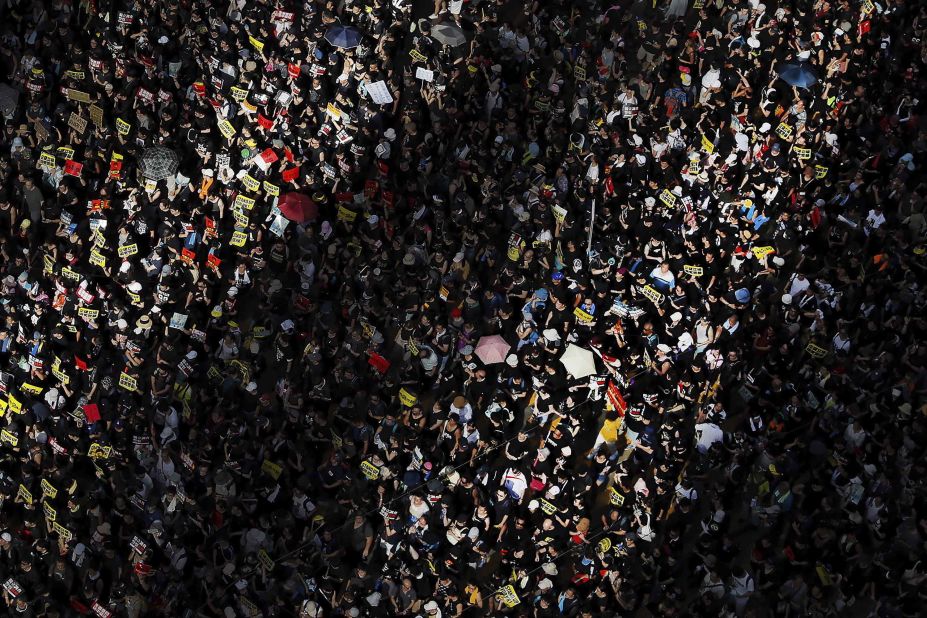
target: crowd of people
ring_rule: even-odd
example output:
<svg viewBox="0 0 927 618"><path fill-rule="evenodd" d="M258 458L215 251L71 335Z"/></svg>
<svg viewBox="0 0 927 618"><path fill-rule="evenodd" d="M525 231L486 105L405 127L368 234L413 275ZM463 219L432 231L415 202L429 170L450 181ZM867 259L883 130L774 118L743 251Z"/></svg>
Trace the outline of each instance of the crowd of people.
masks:
<svg viewBox="0 0 927 618"><path fill-rule="evenodd" d="M429 616L783 616L920 616L925 595L927 376L924 183L927 4L897 0L691 0L551 2L363 0L165 0L9 0L0 6L0 413L0 584L10 616Z"/></svg>

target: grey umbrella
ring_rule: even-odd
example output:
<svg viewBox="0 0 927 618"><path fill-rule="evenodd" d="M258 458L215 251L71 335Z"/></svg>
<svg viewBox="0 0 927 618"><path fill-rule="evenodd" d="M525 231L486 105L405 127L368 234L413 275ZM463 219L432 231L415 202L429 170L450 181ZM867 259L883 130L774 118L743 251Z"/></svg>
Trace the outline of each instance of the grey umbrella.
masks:
<svg viewBox="0 0 927 618"><path fill-rule="evenodd" d="M19 94L19 92L7 84L0 84L0 114L9 117L15 112L17 105Z"/></svg>
<svg viewBox="0 0 927 618"><path fill-rule="evenodd" d="M431 32L432 37L443 45L454 47L460 46L466 42L466 37L462 30L456 25L446 23L442 23L432 27Z"/></svg>
<svg viewBox="0 0 927 618"><path fill-rule="evenodd" d="M156 181L168 178L174 176L178 170L179 158L175 152L167 148L160 146L155 146L145 150L139 159L139 169L145 178Z"/></svg>

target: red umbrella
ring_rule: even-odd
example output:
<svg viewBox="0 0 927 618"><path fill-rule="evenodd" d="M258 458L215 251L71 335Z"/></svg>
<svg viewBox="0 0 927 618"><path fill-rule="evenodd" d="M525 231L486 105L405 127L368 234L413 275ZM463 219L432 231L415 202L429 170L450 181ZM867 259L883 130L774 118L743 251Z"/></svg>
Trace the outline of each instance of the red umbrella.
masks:
<svg viewBox="0 0 927 618"><path fill-rule="evenodd" d="M315 202L306 195L298 193L289 193L282 195L277 205L281 212L286 218L298 223L314 220L318 215L318 208Z"/></svg>

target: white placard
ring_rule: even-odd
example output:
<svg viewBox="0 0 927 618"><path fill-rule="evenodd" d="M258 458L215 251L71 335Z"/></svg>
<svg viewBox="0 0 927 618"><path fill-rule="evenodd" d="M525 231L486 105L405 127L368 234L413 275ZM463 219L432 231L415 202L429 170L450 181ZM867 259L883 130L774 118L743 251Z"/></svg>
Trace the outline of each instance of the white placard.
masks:
<svg viewBox="0 0 927 618"><path fill-rule="evenodd" d="M393 103L394 100L384 80L382 80L364 85L366 90L372 101L376 104L388 104Z"/></svg>
<svg viewBox="0 0 927 618"><path fill-rule="evenodd" d="M424 69L419 66L416 70L415 78L428 82L432 82L434 78L434 72L431 70Z"/></svg>

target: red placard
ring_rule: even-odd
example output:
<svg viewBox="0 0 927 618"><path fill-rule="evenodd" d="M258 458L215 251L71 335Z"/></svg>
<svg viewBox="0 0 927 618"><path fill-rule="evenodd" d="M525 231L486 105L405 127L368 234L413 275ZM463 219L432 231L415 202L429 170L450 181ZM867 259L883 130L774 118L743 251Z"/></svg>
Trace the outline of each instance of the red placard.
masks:
<svg viewBox="0 0 927 618"><path fill-rule="evenodd" d="M294 79L298 78L301 72L301 66L291 63L289 63L287 68L289 76Z"/></svg>
<svg viewBox="0 0 927 618"><path fill-rule="evenodd" d="M617 387L615 384L610 384L607 391L608 401L617 412L623 417L627 409L627 405Z"/></svg>
<svg viewBox="0 0 927 618"><path fill-rule="evenodd" d="M386 359L380 355L375 353L371 353L369 358L368 363L381 374L385 374L388 370L390 366L390 362Z"/></svg>
<svg viewBox="0 0 927 618"><path fill-rule="evenodd" d="M72 160L65 161L64 169L64 173L71 176L80 177L83 165L83 164L76 162Z"/></svg>
<svg viewBox="0 0 927 618"><path fill-rule="evenodd" d="M97 404L85 404L83 407L84 416L88 423L94 423L100 420L101 416L100 417L99 409Z"/></svg>
<svg viewBox="0 0 927 618"><path fill-rule="evenodd" d="M271 129L273 125L273 120L267 118L260 113L258 113L258 124L265 129Z"/></svg>
<svg viewBox="0 0 927 618"><path fill-rule="evenodd" d="M299 166L282 171L282 179L286 182L291 182L297 179L299 175L300 171L300 167Z"/></svg>
<svg viewBox="0 0 927 618"><path fill-rule="evenodd" d="M278 160L278 156L272 148L267 148L260 155L262 160L267 164L271 164Z"/></svg>
<svg viewBox="0 0 927 618"><path fill-rule="evenodd" d="M181 260L188 264L192 264L194 260L195 256L194 252L186 248L183 248L181 254Z"/></svg>

